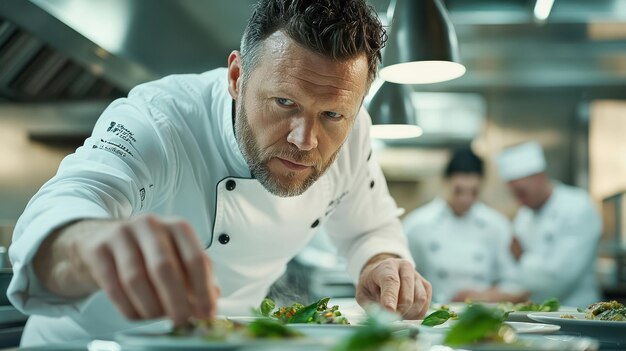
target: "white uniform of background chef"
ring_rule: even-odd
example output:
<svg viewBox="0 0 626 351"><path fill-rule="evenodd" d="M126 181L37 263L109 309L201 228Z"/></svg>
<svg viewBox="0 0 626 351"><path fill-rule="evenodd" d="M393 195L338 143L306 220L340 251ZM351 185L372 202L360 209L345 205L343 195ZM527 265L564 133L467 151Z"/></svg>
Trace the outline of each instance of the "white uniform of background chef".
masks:
<svg viewBox="0 0 626 351"><path fill-rule="evenodd" d="M358 302L375 301L412 319L424 315L430 302L430 285L414 270L393 199L389 195L382 172L371 158L369 135L370 118L360 106L379 63L383 27L364 1L339 2L333 1L300 2L294 7L284 0L266 0L259 4L245 32L241 53L235 50L229 57L228 70L218 69L199 75L172 76L134 88L127 98L117 100L107 108L83 146L63 161L56 176L35 195L18 221L10 254L16 272L7 294L19 310L32 315L21 342L26 346L95 337L110 337L116 331L137 326L121 316L143 320L165 316L181 324L191 316L206 318L216 314L245 314L266 295L269 285L283 273L287 262L302 248L320 226L324 226L348 264L348 270L357 285ZM216 305L216 285L222 293ZM315 21L309 21L308 13L316 13Z"/></svg>
<svg viewBox="0 0 626 351"><path fill-rule="evenodd" d="M513 259L509 251L511 239L511 227L507 218L478 200L484 172L483 162L468 148L455 150L444 172L445 184L443 197L439 197L409 214L404 220L404 226L410 249L419 271L433 285L433 301L444 303L458 299L456 295L465 290L486 290L504 283L506 277L512 273Z"/></svg>
<svg viewBox="0 0 626 351"><path fill-rule="evenodd" d="M527 142L504 150L497 158L497 166L502 179L506 181L514 195L522 205L514 219L514 233L516 237L512 246L513 253L519 259L517 281L523 288L530 292L533 300L539 302L548 298L555 297L560 299L562 305L582 307L599 300L598 286L595 277L596 250L601 233L601 223L598 213L586 191L574 187L551 181L545 173L546 163L541 146L535 142Z"/></svg>

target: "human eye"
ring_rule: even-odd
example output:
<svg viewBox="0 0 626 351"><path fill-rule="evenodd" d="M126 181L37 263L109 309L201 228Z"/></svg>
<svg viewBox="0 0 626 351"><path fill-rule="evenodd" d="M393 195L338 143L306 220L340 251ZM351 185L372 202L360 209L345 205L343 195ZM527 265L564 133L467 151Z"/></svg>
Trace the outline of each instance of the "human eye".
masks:
<svg viewBox="0 0 626 351"><path fill-rule="evenodd" d="M338 120L339 119L343 118L343 115L339 113L331 111L328 111L324 112L324 115L330 119Z"/></svg>
<svg viewBox="0 0 626 351"><path fill-rule="evenodd" d="M295 102L293 100L286 98L279 97L275 98L275 100L278 105L284 107L290 107L295 106Z"/></svg>

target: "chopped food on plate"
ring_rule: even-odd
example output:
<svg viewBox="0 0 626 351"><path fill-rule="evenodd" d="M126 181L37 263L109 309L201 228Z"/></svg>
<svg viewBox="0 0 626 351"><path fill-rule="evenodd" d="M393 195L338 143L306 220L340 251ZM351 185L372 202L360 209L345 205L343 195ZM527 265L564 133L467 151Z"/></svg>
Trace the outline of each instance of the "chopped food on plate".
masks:
<svg viewBox="0 0 626 351"><path fill-rule="evenodd" d="M626 321L626 307L622 304L614 300L609 302L598 302L590 305L584 310L586 319L596 320L613 321Z"/></svg>
<svg viewBox="0 0 626 351"><path fill-rule="evenodd" d="M328 303L331 298L325 297L307 306L297 303L287 306L276 308L276 304L269 298L264 299L260 306L260 314L266 317L275 318L286 324L298 323L321 324L350 324L346 317L342 315L337 305L329 307Z"/></svg>

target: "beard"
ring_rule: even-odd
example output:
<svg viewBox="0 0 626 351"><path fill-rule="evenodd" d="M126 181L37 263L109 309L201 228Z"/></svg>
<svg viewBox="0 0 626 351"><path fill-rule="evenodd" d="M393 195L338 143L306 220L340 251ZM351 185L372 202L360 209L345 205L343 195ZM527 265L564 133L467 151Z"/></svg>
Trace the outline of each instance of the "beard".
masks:
<svg viewBox="0 0 626 351"><path fill-rule="evenodd" d="M236 108L235 128L236 140L253 176L272 194L282 197L291 197L301 195L324 174L334 161L341 147L337 150L333 154L326 162L313 152L299 150L295 145L288 143L284 146L272 146L262 150L259 145L249 122L247 113L243 105L244 97L243 92L237 101ZM305 177L298 172L286 170L277 174L271 171L268 164L272 158L278 157L299 163L312 165L310 174Z"/></svg>

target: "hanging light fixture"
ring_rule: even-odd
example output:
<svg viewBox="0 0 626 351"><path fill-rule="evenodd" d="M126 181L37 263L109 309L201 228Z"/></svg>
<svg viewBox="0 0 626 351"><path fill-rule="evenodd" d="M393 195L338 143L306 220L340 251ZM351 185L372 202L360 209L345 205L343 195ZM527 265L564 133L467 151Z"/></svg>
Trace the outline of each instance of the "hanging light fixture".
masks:
<svg viewBox="0 0 626 351"><path fill-rule="evenodd" d="M413 104L410 98L410 89L408 86L391 83L383 83L374 94L371 99L366 105L368 111L372 117L373 123L370 133L372 138L381 139L400 139L415 138L422 135L422 129L416 124L416 112Z"/></svg>
<svg viewBox="0 0 626 351"><path fill-rule="evenodd" d="M457 37L444 5L441 0L393 0L388 10L388 18L392 18L391 29L383 57L383 67L380 72L380 77L386 81L405 84L421 84L441 82L454 79L463 75L466 71L465 66L460 63Z"/></svg>
<svg viewBox="0 0 626 351"><path fill-rule="evenodd" d="M555 0L537 0L534 7L534 12L533 10L534 17L537 22L542 23L546 21L553 7L554 1Z"/></svg>

